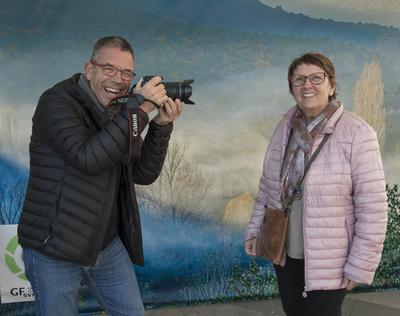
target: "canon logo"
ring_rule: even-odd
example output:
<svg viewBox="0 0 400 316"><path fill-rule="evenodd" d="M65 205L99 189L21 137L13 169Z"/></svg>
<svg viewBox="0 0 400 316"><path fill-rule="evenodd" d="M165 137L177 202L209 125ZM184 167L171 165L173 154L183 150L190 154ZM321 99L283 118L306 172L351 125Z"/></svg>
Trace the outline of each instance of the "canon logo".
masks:
<svg viewBox="0 0 400 316"><path fill-rule="evenodd" d="M132 121L131 119L132 125L132 134L134 137L138 136L138 129L137 114L132 114Z"/></svg>

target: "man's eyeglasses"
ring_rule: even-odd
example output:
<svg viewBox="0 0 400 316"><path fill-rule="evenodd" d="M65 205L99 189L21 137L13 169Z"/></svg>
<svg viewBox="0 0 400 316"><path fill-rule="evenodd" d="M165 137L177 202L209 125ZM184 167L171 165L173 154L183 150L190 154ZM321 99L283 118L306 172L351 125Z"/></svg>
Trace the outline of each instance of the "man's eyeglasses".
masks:
<svg viewBox="0 0 400 316"><path fill-rule="evenodd" d="M122 70L112 65L108 64L100 64L93 60L91 60L90 63L101 68L104 75L111 77L115 76L119 71L121 73L121 77L123 80L132 81L136 74L133 72L129 70Z"/></svg>
<svg viewBox="0 0 400 316"><path fill-rule="evenodd" d="M315 85L319 85L323 83L324 82L326 77L326 73L322 72L317 72L319 73L315 73L308 75L310 76L298 75L293 75L291 81L293 86L301 86L305 84L307 77L311 83Z"/></svg>

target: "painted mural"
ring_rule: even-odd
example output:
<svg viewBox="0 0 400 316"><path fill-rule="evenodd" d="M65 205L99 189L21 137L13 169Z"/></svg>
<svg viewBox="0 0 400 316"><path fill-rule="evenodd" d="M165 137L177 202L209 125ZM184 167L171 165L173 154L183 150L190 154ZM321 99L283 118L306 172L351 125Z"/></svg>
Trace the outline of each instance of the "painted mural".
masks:
<svg viewBox="0 0 400 316"><path fill-rule="evenodd" d="M287 68L292 59L307 51L321 51L335 63L337 70L338 97L349 111L354 107L357 83L361 80L368 65L376 64L384 89L385 125L381 144L388 187L391 217L383 259L374 284L365 290L400 287L400 239L395 233L400 227L399 203L400 163L400 64L398 60L400 45L400 6L397 1L352 1L353 6L343 7L338 1L302 0L303 6L292 6L290 1L226 0L120 0L88 1L54 0L21 1L0 0L0 224L17 223L25 191L28 166L28 148L32 115L39 96L46 89L77 72L81 72L96 39L108 35L121 35L132 43L135 51L137 76L162 75L168 82L194 78L192 98L196 105L185 105L182 116L176 124L165 166L159 179L153 185L137 188L143 228L145 268L135 267L145 305L149 308L172 303L191 304L203 302L270 297L278 294L275 276L269 261L250 259L243 251L244 231L258 186L263 156L273 129L282 114L294 104L288 90L286 78ZM32 303L0 304L0 315L33 315ZM99 307L83 285L79 299L81 314L99 311ZM371 11L377 12L372 20Z"/></svg>

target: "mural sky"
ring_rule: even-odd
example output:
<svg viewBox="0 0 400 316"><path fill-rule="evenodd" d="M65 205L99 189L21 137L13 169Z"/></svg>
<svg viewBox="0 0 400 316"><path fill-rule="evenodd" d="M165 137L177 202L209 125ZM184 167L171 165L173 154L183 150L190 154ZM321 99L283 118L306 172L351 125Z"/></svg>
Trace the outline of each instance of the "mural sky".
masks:
<svg viewBox="0 0 400 316"><path fill-rule="evenodd" d="M372 1L362 0L347 1L300 0L296 1L252 0L112 0L96 1L50 0L28 1L1 0L0 17L0 179L4 187L14 188L10 183L26 176L28 165L28 145L33 111L41 93L58 82L82 70L93 44L100 37L114 33L125 37L134 45L137 76L162 74L168 81L195 79L192 98L196 105L185 105L184 112L174 128L174 150L181 154L181 172L177 178L187 182L176 183L184 194L172 196L158 187L141 188L141 207L143 218L146 267L137 270L145 302L158 303L176 300L196 301L237 295L248 271L241 270L248 260L242 250L244 221L234 221L235 208L227 209L233 200L245 207L240 212L249 212L252 197L257 189L263 156L273 128L281 116L294 102L288 90L286 76L288 64L305 51L316 50L328 55L336 65L339 99L352 111L355 85L366 63L377 60L382 68L384 87L384 101L387 119L386 137L387 145L383 154L388 183L400 183L400 167L398 161L400 153L400 64L397 59L400 48L399 0ZM6 205L18 205L9 200ZM373 10L376 20L370 18ZM248 214L239 214L242 220ZM10 191L8 198L14 197Z"/></svg>
<svg viewBox="0 0 400 316"><path fill-rule="evenodd" d="M298 13L302 13L317 18L332 19L338 21L373 23L396 27L400 27L400 1L396 0L354 0L350 1L340 0L299 0L295 1L287 0L259 0L268 5L276 6L278 5L282 6L285 10Z"/></svg>

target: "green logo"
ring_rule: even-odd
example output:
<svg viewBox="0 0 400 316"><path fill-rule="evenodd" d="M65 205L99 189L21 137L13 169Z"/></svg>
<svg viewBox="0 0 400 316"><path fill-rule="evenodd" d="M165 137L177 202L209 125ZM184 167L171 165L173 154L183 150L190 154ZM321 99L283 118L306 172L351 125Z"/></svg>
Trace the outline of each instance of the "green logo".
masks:
<svg viewBox="0 0 400 316"><path fill-rule="evenodd" d="M18 242L18 237L17 235L11 239L7 245L5 256L5 261L7 266L11 272L19 278L25 281L27 281L27 279L24 273L23 269L20 268L17 263L15 259L16 253L16 251L19 245Z"/></svg>

